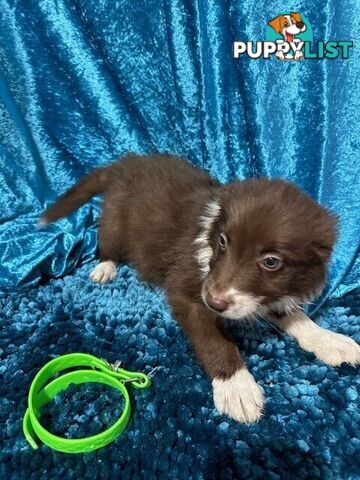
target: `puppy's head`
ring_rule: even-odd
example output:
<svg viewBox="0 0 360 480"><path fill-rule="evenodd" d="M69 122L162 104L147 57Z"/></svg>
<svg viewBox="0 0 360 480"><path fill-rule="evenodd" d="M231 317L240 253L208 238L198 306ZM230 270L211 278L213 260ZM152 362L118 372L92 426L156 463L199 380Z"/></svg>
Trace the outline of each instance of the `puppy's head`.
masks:
<svg viewBox="0 0 360 480"><path fill-rule="evenodd" d="M296 12L293 12L287 15L280 15L268 22L269 26L270 26L278 33L282 35L290 43L294 38L294 36L306 30L306 26L302 21L300 13Z"/></svg>
<svg viewBox="0 0 360 480"><path fill-rule="evenodd" d="M198 247L197 258L203 273L202 299L207 306L227 318L239 319L257 314L261 314L268 310L285 313L295 308L319 294L325 281L326 268L336 237L336 220L334 216L293 185L281 180L252 179L242 182L237 181L223 188L218 199L208 204L201 220L201 233L195 241Z"/></svg>

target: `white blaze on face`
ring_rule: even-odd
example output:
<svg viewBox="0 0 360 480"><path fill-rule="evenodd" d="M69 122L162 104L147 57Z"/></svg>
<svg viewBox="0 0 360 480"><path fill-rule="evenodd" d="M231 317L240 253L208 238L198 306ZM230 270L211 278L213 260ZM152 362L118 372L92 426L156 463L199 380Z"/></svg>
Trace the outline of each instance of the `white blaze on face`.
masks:
<svg viewBox="0 0 360 480"><path fill-rule="evenodd" d="M254 315L256 315L258 308L263 297L259 296L255 296L251 294L242 292L234 288L230 288L230 289L226 291L225 296L229 299L230 305L222 314L224 317L235 320L240 319Z"/></svg>
<svg viewBox="0 0 360 480"><path fill-rule="evenodd" d="M229 319L238 320L251 317L261 312L261 302L264 297L252 295L248 293L244 293L234 288L231 288L221 293L221 297L225 298L229 303L228 308L222 312L217 312L219 316ZM202 292L202 299L205 305L211 309L206 300L207 289L205 285L203 285Z"/></svg>
<svg viewBox="0 0 360 480"><path fill-rule="evenodd" d="M210 245L210 235L212 227L214 223L219 216L221 211L221 208L218 202L214 200L208 203L205 208L204 213L199 219L202 229L199 236L195 239L194 243L199 247L196 254L196 258L199 265L202 273L204 277L208 274L210 269L209 265L211 258L213 254L213 250Z"/></svg>

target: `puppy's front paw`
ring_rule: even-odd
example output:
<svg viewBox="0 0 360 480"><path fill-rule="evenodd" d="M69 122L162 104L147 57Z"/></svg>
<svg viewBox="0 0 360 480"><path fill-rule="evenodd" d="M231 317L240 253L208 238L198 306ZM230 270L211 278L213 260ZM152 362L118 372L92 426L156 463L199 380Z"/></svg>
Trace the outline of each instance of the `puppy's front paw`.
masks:
<svg viewBox="0 0 360 480"><path fill-rule="evenodd" d="M91 271L90 276L91 280L98 283L106 283L112 280L116 277L116 264L112 261L108 260L108 261L101 262Z"/></svg>
<svg viewBox="0 0 360 480"><path fill-rule="evenodd" d="M229 417L242 423L252 423L258 421L262 414L264 403L264 397L262 388L256 382L254 378L245 367L236 372L233 376L226 380L215 378L212 383L213 387L214 400L215 406L220 413L228 415Z"/></svg>
<svg viewBox="0 0 360 480"><path fill-rule="evenodd" d="M355 366L360 364L360 347L353 339L341 334L329 331L324 331L319 335L313 337L311 342L306 342L305 349L306 349L312 352L321 360L325 363L332 366L339 366L343 363L347 363L355 367Z"/></svg>

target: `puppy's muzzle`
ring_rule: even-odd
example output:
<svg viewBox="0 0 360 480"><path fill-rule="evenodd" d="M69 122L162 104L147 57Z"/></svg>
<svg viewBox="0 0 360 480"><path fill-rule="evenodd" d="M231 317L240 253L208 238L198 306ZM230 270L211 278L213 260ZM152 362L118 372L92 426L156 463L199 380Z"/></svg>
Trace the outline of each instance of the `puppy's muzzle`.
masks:
<svg viewBox="0 0 360 480"><path fill-rule="evenodd" d="M219 312L220 313L225 311L228 307L230 303L230 300L223 294L217 292L213 292L213 293L208 292L206 296L206 303L213 309Z"/></svg>

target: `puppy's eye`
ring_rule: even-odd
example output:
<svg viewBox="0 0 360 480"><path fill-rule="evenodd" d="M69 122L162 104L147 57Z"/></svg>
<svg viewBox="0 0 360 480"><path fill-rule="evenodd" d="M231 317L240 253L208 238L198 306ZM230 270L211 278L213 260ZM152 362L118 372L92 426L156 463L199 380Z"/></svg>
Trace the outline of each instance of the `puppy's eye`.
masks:
<svg viewBox="0 0 360 480"><path fill-rule="evenodd" d="M224 251L226 249L227 245L227 238L225 234L223 233L221 233L219 237L219 245L221 249L222 250Z"/></svg>
<svg viewBox="0 0 360 480"><path fill-rule="evenodd" d="M280 258L273 256L271 256L269 255L262 260L262 265L266 270L275 271L280 269L283 264L282 260Z"/></svg>

